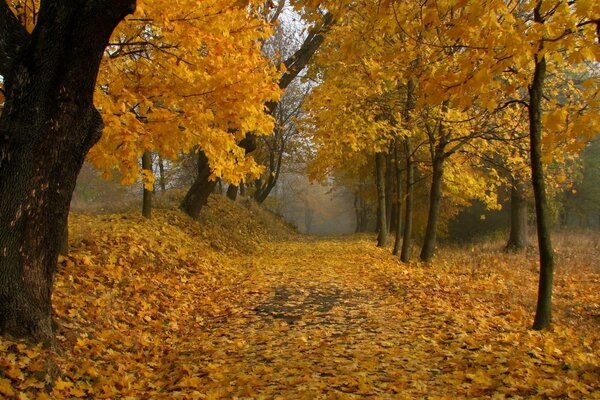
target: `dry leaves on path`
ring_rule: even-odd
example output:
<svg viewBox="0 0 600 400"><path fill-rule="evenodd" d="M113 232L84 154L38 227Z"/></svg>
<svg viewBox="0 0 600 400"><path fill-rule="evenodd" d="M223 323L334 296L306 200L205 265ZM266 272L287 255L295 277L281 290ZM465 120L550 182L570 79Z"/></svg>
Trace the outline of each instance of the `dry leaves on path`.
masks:
<svg viewBox="0 0 600 400"><path fill-rule="evenodd" d="M381 399L528 398L600 398L600 275L597 269L573 258L572 265L559 268L556 281L556 321L549 332L530 331L536 281L535 260L525 255L507 255L487 249L475 254L459 249L440 249L440 258L432 264L404 264L363 238L279 241L270 243L267 233L255 235L255 252L217 252L210 241L219 241L232 249L239 238L214 237L187 223L178 212L162 212L150 223L132 216L76 217L75 252L63 261L56 285L54 304L61 325L58 338L61 354L49 354L42 349L0 338L0 395L9 398L102 398L217 399L221 398L340 399L365 398Z"/></svg>

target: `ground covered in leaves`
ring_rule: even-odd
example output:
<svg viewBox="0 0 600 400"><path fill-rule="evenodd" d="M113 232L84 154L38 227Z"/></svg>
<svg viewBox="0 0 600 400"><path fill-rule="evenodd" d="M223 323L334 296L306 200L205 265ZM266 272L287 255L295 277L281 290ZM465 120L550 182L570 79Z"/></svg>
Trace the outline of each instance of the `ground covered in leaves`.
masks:
<svg viewBox="0 0 600 400"><path fill-rule="evenodd" d="M0 338L0 397L24 399L48 398L281 399L425 398L430 399L478 398L600 398L600 237L569 235L557 242L558 266L555 287L555 323L548 332L529 331L534 308L537 273L536 254L502 254L499 244L470 248L440 248L438 257L432 264L402 264L386 250L374 248L372 238L315 239L295 236L279 221L249 204L233 206L214 201L199 223L193 223L177 211L158 211L151 222L130 214L97 216L77 215L71 217L71 256L61 259L54 299L59 333L55 352Z"/></svg>

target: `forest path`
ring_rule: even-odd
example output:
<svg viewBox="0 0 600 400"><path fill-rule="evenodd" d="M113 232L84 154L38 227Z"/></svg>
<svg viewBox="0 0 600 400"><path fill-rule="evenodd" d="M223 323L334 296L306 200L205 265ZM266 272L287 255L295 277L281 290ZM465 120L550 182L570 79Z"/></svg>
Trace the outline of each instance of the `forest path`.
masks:
<svg viewBox="0 0 600 400"><path fill-rule="evenodd" d="M425 285L416 292L418 282L412 287L399 283L393 283L374 266L390 262L389 252L377 249L365 251L366 243L337 240L322 240L279 243L271 244L263 254L244 261L254 266L250 301L238 308L234 314L208 324L201 340L190 338L189 348L181 348L179 360L189 363L194 380L208 397L225 398L337 399L356 398L421 398L433 393L444 393L453 399L452 383L464 380L464 371L460 371L461 377L455 380L452 360L462 355L454 353L456 335L450 332L447 325L452 322L448 312L437 312ZM431 338L448 333L449 345L445 346Z"/></svg>

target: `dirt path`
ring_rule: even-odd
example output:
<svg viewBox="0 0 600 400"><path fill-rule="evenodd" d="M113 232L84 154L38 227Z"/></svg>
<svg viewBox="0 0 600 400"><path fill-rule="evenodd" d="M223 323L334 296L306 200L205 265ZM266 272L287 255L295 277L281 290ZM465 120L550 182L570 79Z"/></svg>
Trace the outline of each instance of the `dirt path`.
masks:
<svg viewBox="0 0 600 400"><path fill-rule="evenodd" d="M424 308L421 295L414 296L409 288L387 282L370 268L369 256L374 264L390 258L381 252L381 260L372 250L366 256L359 246L350 247L347 242L321 241L273 245L268 252L253 260L257 272L254 277L255 295L236 315L208 324L205 338L191 342L191 348L184 349L177 359L188 362L187 375L198 378L190 380L190 386L202 383L202 392L210 398L279 398L283 399L409 398L421 398L436 392L453 397L446 378L452 378L451 364L444 366L442 360L455 357L444 353L447 349L432 345L432 335L447 331L446 318L432 317L432 310Z"/></svg>
<svg viewBox="0 0 600 400"><path fill-rule="evenodd" d="M551 333L538 333L528 330L529 316L521 307L513 307L509 298L517 291L492 274L494 258L485 261L480 271L424 265L409 267L401 265L384 250L369 248L367 242L322 240L274 244L262 256L251 259L254 270L250 296L231 316L208 323L199 337L190 338L189 347L173 356L182 372L178 384L187 399L196 387L198 398L299 399L345 399L362 398L385 399L528 398L600 398L600 393L594 383L600 371L591 342L566 344L574 332L562 327Z"/></svg>
<svg viewBox="0 0 600 400"><path fill-rule="evenodd" d="M189 350L196 365L205 365L200 371L207 378L208 393L214 393L216 397L245 396L251 398L329 398L396 397L403 385L419 379L406 373L408 368L406 356L410 351L403 339L403 317L397 305L406 296L391 296L389 291L366 279L361 272L369 266L356 261L356 255L342 252L348 247L332 242L316 242L279 245L254 261L257 273L254 277L257 294L244 310L234 317L211 324L207 342L198 343L198 347Z"/></svg>

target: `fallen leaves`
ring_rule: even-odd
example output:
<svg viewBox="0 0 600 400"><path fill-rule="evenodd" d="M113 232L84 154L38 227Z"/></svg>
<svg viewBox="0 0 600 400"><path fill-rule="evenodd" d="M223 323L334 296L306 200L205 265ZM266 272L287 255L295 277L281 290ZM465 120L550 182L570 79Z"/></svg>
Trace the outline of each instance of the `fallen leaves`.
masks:
<svg viewBox="0 0 600 400"><path fill-rule="evenodd" d="M558 267L555 322L548 332L529 331L535 293L536 272L527 255L507 255L482 247L476 258L463 249L441 249L438 262L402 264L364 238L274 241L266 227L248 220L259 211L242 206L218 204L218 213L206 215L203 228L174 211L158 212L154 221L122 215L71 217L75 247L71 256L63 259L56 284L54 304L60 325L58 339L60 354L0 338L0 396L23 399L66 398L158 398L183 399L260 398L302 399L403 398L453 399L458 398L600 398L599 270L572 251L558 250L570 262ZM217 221L228 227L245 217L241 230L254 235L249 239L217 227ZM220 242L230 254L215 251L211 241Z"/></svg>

